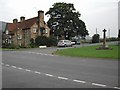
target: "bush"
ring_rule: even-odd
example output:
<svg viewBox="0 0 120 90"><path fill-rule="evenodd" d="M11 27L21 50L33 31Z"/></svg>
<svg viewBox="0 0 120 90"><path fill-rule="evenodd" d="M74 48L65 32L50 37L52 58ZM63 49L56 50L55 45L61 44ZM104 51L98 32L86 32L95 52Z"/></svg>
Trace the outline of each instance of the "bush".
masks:
<svg viewBox="0 0 120 90"><path fill-rule="evenodd" d="M11 49L16 49L15 45L9 45L8 48Z"/></svg>
<svg viewBox="0 0 120 90"><path fill-rule="evenodd" d="M49 47L52 46L56 46L57 45L57 41L55 37L51 36L51 37L42 36L38 36L35 40L35 45L38 46L44 46L45 45Z"/></svg>
<svg viewBox="0 0 120 90"><path fill-rule="evenodd" d="M99 43L100 39L99 40L100 36L99 34L94 34L92 38L92 43Z"/></svg>
<svg viewBox="0 0 120 90"><path fill-rule="evenodd" d="M49 41L48 46L56 46L57 45L57 41L56 37L52 36L48 38L48 43Z"/></svg>
<svg viewBox="0 0 120 90"><path fill-rule="evenodd" d="M118 41L118 39L114 37L110 37L112 38L107 39L107 41Z"/></svg>
<svg viewBox="0 0 120 90"><path fill-rule="evenodd" d="M31 38L30 41L30 47L33 48L35 47L35 43L33 38Z"/></svg>
<svg viewBox="0 0 120 90"><path fill-rule="evenodd" d="M46 39L48 39L44 36L38 36L35 40L35 45L37 46L41 46L46 45Z"/></svg>

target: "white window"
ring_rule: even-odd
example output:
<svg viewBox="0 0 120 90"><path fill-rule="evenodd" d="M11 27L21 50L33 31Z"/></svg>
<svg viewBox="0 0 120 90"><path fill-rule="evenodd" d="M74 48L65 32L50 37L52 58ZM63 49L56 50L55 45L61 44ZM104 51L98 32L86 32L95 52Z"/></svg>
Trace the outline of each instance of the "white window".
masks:
<svg viewBox="0 0 120 90"><path fill-rule="evenodd" d="M37 29L35 28L33 28L33 33L36 33L37 31Z"/></svg>
<svg viewBox="0 0 120 90"><path fill-rule="evenodd" d="M22 39L22 35L20 35L20 39Z"/></svg>
<svg viewBox="0 0 120 90"><path fill-rule="evenodd" d="M20 41L19 46L22 46L21 42Z"/></svg>
<svg viewBox="0 0 120 90"><path fill-rule="evenodd" d="M48 33L48 29L47 30L46 28L45 33Z"/></svg>
<svg viewBox="0 0 120 90"><path fill-rule="evenodd" d="M10 40L12 37L10 34L9 36Z"/></svg>
<svg viewBox="0 0 120 90"><path fill-rule="evenodd" d="M12 43L10 39L9 38L8 42L10 45Z"/></svg>
<svg viewBox="0 0 120 90"><path fill-rule="evenodd" d="M6 34L9 34L8 30L6 30Z"/></svg>
<svg viewBox="0 0 120 90"><path fill-rule="evenodd" d="M18 39L22 39L22 35L18 35L20 34L17 35Z"/></svg>

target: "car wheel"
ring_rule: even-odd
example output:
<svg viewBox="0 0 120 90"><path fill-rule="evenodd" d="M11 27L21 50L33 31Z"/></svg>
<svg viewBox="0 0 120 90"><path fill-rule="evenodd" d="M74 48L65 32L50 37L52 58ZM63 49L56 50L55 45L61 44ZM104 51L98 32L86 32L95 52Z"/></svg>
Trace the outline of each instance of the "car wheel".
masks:
<svg viewBox="0 0 120 90"><path fill-rule="evenodd" d="M67 47L66 43L64 46Z"/></svg>

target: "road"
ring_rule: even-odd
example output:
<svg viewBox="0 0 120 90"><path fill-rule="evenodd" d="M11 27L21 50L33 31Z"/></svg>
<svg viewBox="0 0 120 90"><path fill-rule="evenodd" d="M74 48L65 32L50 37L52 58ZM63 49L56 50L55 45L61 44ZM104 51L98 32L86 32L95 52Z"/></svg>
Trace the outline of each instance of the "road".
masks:
<svg viewBox="0 0 120 90"><path fill-rule="evenodd" d="M5 88L113 88L120 89L118 85L118 61L116 60L99 59L85 58L81 58L69 57L53 55L52 56L51 52L58 49L56 48L48 48L46 49L33 49L17 51L3 51L2 54L2 87Z"/></svg>

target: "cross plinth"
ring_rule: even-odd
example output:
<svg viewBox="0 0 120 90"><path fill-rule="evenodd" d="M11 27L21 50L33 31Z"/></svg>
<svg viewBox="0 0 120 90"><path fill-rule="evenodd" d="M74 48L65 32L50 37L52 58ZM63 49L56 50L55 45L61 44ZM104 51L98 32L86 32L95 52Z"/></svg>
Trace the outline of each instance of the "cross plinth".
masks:
<svg viewBox="0 0 120 90"><path fill-rule="evenodd" d="M96 49L99 50L109 50L112 49L107 46L109 45L106 45L106 31L108 30L104 29L103 32L103 45L102 45L98 48Z"/></svg>
<svg viewBox="0 0 120 90"><path fill-rule="evenodd" d="M103 32L103 46L106 47L106 31L108 31L104 29Z"/></svg>

